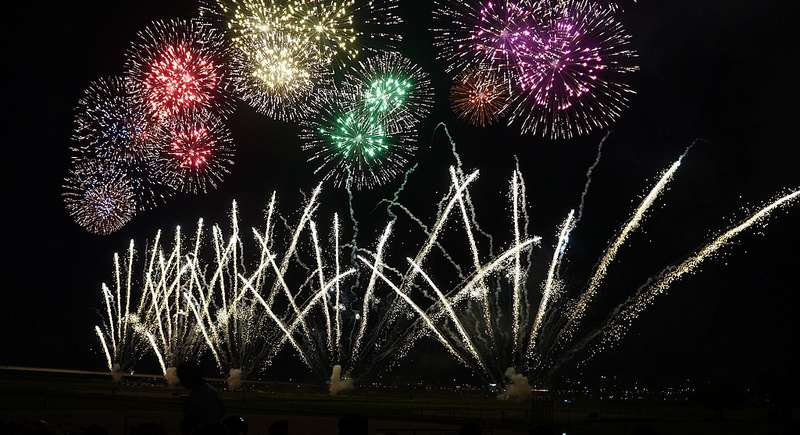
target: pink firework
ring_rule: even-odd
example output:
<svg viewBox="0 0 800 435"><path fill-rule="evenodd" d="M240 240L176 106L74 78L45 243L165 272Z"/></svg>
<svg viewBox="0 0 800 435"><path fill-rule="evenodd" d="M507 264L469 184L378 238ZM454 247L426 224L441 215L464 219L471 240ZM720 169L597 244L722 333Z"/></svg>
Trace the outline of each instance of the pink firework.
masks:
<svg viewBox="0 0 800 435"><path fill-rule="evenodd" d="M218 183L222 181L225 174L229 174L232 164L233 146L228 129L220 119L210 116L203 117L188 117L177 119L167 127L166 140L160 160L162 169L173 182L178 190L186 192L207 192L209 188L216 188Z"/></svg>
<svg viewBox="0 0 800 435"><path fill-rule="evenodd" d="M586 0L565 0L553 5L542 1L534 11L535 23L517 46L519 50L518 77L511 91L512 101L511 122L520 121L522 133L532 133L555 138L566 138L587 133L594 128L603 128L616 120L627 105L627 98L633 91L620 80L621 74L639 69L628 64L636 53L627 48L630 37L624 31L620 23L615 20L611 11Z"/></svg>
<svg viewBox="0 0 800 435"><path fill-rule="evenodd" d="M218 114L229 114L233 109L230 80L227 66L232 52L221 34L209 26L180 20L165 22L158 21L137 35L141 41L128 51L127 67L129 71L127 83L146 105L149 114L158 119L163 120L184 114L190 111L205 110Z"/></svg>
<svg viewBox="0 0 800 435"><path fill-rule="evenodd" d="M439 0L433 15L445 24L443 28L435 29L437 42L441 49L440 56L448 62L447 71L463 71L469 67L485 70L490 69L505 73L512 72L518 61L520 44L524 44L524 39L529 33L533 18L530 0L491 0L473 1Z"/></svg>

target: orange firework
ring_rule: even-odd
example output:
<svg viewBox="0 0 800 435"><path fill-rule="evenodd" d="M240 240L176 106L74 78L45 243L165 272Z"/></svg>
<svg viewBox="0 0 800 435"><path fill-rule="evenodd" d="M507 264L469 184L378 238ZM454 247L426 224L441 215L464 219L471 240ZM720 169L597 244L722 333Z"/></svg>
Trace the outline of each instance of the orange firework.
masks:
<svg viewBox="0 0 800 435"><path fill-rule="evenodd" d="M450 91L451 108L462 119L474 125L483 127L494 123L503 115L507 107L509 95L507 83L491 71L483 71L476 68L472 68L463 72L456 77Z"/></svg>

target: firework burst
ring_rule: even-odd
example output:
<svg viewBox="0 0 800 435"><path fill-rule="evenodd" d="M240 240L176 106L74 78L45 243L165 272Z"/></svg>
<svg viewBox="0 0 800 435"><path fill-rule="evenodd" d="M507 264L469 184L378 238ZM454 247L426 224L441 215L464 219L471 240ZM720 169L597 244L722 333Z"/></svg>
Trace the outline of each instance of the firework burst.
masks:
<svg viewBox="0 0 800 435"><path fill-rule="evenodd" d="M508 106L509 95L507 82L501 79L494 71L488 70L483 71L476 68L472 68L457 75L450 90L450 99L451 107L458 116L473 125L484 127L498 121L499 117L503 115Z"/></svg>
<svg viewBox="0 0 800 435"><path fill-rule="evenodd" d="M168 123L165 127L165 144L161 150L160 163L163 172L171 179L178 190L193 193L206 192L211 188L216 188L226 174L230 173L234 148L228 129L222 120L212 115L192 116L176 119Z"/></svg>
<svg viewBox="0 0 800 435"><path fill-rule="evenodd" d="M251 39L283 31L288 28L291 15L282 0L200 0L200 18L206 23L225 30L234 47L241 51L246 51Z"/></svg>
<svg viewBox="0 0 800 435"><path fill-rule="evenodd" d="M409 59L396 52L386 52L367 59L348 72L342 87L344 93L353 93L356 104L362 107L372 118L384 120L390 132L409 131L422 119L427 116L433 104L433 91L427 73Z"/></svg>
<svg viewBox="0 0 800 435"><path fill-rule="evenodd" d="M472 68L490 69L507 74L512 73L518 62L520 46L533 24L531 2L527 0L486 0L476 1L454 0L445 1L437 0L434 17L447 25L436 30L436 44L441 48L440 57L447 62L447 72L462 71Z"/></svg>
<svg viewBox="0 0 800 435"><path fill-rule="evenodd" d="M356 58L364 45L365 40L384 39L387 44L400 39L398 35L385 32L385 27L398 24L402 20L392 12L397 6L397 0L380 1L334 0L304 0L290 6L293 16L290 28L314 43L325 60L330 64L343 65ZM371 32L370 28L380 28L375 32ZM382 49L388 48L384 43Z"/></svg>
<svg viewBox="0 0 800 435"><path fill-rule="evenodd" d="M636 53L627 48L630 38L610 10L585 0L567 0L550 6L548 1L540 3L535 11L536 23L525 36L520 47L518 78L512 90L512 109L509 122L520 121L522 133L539 134L553 138L569 138L575 134L582 135L593 129L606 127L618 118L627 104L627 97L634 92L618 79L623 73L635 71L637 67L628 65Z"/></svg>
<svg viewBox="0 0 800 435"><path fill-rule="evenodd" d="M93 81L84 92L84 97L79 100L76 108L75 129L74 139L80 143L83 148L94 148L91 152L101 158L111 159L116 162L132 159L143 158L158 144L158 125L150 120L142 109L142 105L130 94L124 80L118 77L110 77Z"/></svg>
<svg viewBox="0 0 800 435"><path fill-rule="evenodd" d="M105 235L116 231L126 224L136 212L136 204L132 188L124 172L112 164L99 162L90 159L76 161L65 181L65 193L63 194L67 209L74 220L88 231L93 233Z"/></svg>
<svg viewBox="0 0 800 435"><path fill-rule="evenodd" d="M162 120L201 109L223 115L231 113L234 107L231 92L230 78L226 66L231 60L232 52L221 34L211 27L194 21L174 20L170 21L157 21L137 35L139 39L127 53L126 66L128 70L127 82L134 93L143 101L152 117Z"/></svg>
<svg viewBox="0 0 800 435"><path fill-rule="evenodd" d="M160 204L174 192L174 188L163 178L156 165L158 151L163 140L163 129L161 123L151 118L144 109L128 91L123 79L112 77L93 81L85 91L84 97L79 100L76 110L76 129L73 137L78 143L75 160L94 159L103 162L105 166L112 165L124 172L134 193L138 210L145 210L153 208Z"/></svg>
<svg viewBox="0 0 800 435"><path fill-rule="evenodd" d="M323 172L325 180L331 178L336 186L343 186L349 182L357 188L370 188L384 184L401 173L416 150L410 135L400 131L392 131L382 118L354 101L351 94L344 94L338 99L340 103L349 99L348 103L322 109L317 120L305 123L301 137L305 142L303 148L314 153L308 160L317 162L318 166L315 172Z"/></svg>
<svg viewBox="0 0 800 435"><path fill-rule="evenodd" d="M354 0L303 0L290 2L277 0L249 0L237 2L218 0L213 4L206 2L201 6L201 16L216 24L226 28L234 45L246 53L252 39L258 39L264 36L270 37L277 33L291 34L293 38L302 40L315 46L319 61L328 66L343 66L356 58L362 49L372 50L367 41L383 40L382 49L401 38L397 35L388 32L386 28L400 23L401 19L393 13L397 6L397 0L360 1Z"/></svg>
<svg viewBox="0 0 800 435"><path fill-rule="evenodd" d="M265 33L242 40L243 56L233 64L236 75L236 90L245 101L261 113L279 120L292 121L307 117L312 113L317 100L326 94L318 90L327 86L331 82L332 72L321 60L315 47L308 41L297 37L289 33Z"/></svg>

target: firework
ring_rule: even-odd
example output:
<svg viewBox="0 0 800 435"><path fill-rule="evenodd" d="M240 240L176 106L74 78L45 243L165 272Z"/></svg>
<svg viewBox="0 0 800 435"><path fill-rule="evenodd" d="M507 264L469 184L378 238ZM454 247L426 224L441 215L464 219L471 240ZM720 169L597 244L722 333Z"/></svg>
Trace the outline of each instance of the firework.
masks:
<svg viewBox="0 0 800 435"><path fill-rule="evenodd" d="M396 52L385 52L361 62L354 68L348 72L342 88L345 93L351 93L355 96L357 105L362 106L371 117L384 120L390 131L394 132L411 129L428 114L433 104L433 92L427 73L409 59Z"/></svg>
<svg viewBox="0 0 800 435"><path fill-rule="evenodd" d="M136 205L133 192L129 182L124 173L113 165L106 163L101 163L88 159L76 162L69 175L65 180L65 193L63 194L67 209L74 220L88 231L97 234L109 234L116 231L126 224L136 212Z"/></svg>
<svg viewBox="0 0 800 435"><path fill-rule="evenodd" d="M551 5L546 2L540 3L534 12L536 22L521 40L518 52L518 77L512 90L512 108L509 122L519 121L523 133L539 134L553 138L564 138L585 134L594 128L603 128L615 121L627 105L627 98L633 91L619 79L623 73L637 70L636 66L629 66L630 59L637 54L627 48L630 38L610 11L586 0L570 0Z"/></svg>
<svg viewBox="0 0 800 435"><path fill-rule="evenodd" d="M229 35L235 46L244 52L248 51L252 40L283 33L313 45L319 62L327 65L342 66L355 58L363 48L373 50L366 42L382 40L381 49L400 39L398 35L390 33L388 28L401 22L400 18L394 14L398 0L361 1L353 0L304 0L291 2L276 0L256 0L234 1L217 0L214 5L207 1L201 5L201 16L227 29Z"/></svg>
<svg viewBox="0 0 800 435"><path fill-rule="evenodd" d="M162 120L202 109L223 115L230 113L234 110L229 73L226 69L233 55L222 35L211 27L194 21L173 20L155 22L138 34L138 40L126 54L127 82L135 95L143 101L152 117Z"/></svg>
<svg viewBox="0 0 800 435"><path fill-rule="evenodd" d="M308 117L314 110L316 101L323 98L326 93L320 90L330 83L333 73L321 60L315 47L308 41L288 33L279 33L259 34L241 41L243 52L242 58L234 62L234 69L236 73L236 90L241 97L259 112L279 120L292 121Z"/></svg>
<svg viewBox="0 0 800 435"><path fill-rule="evenodd" d="M140 104L129 91L123 79L118 77L110 77L93 81L84 92L84 97L79 100L76 110L75 129L74 139L84 147L95 148L92 152L101 158L110 159L118 163L124 160L142 158L158 144L158 125L150 120Z"/></svg>
<svg viewBox="0 0 800 435"><path fill-rule="evenodd" d="M360 105L350 97L349 103L323 108L317 120L305 123L301 138L305 141L303 148L313 153L309 160L319 164L314 173L323 172L325 179L332 179L336 186L349 184L358 188L370 188L384 184L401 173L416 150L410 135L402 131L392 132L382 117ZM348 94L344 94L338 101L348 100Z"/></svg>
<svg viewBox="0 0 800 435"><path fill-rule="evenodd" d="M325 60L331 64L343 65L358 56L361 47L366 47L365 40L383 39L384 43L381 48L391 47L391 42L401 39L398 35L387 33L385 27L399 24L402 20L392 12L397 6L397 0L379 1L335 0L303 0L289 7L293 15L290 24L290 29L302 35L310 41L314 42Z"/></svg>
<svg viewBox="0 0 800 435"><path fill-rule="evenodd" d="M266 211L266 226L252 231L257 246L254 252L247 248L234 203L229 231L216 226L204 233L202 220L192 243L185 243L177 230L173 251L160 248L158 235L146 261L144 279L132 280L130 263L122 273L117 259L117 301L107 289L108 334L97 328L110 368L119 359L111 350L135 340L120 338L119 332L131 327L154 347L165 370L177 340L164 338L173 330L191 346L202 342L224 373L237 369L249 375L271 363L284 344L323 381L339 378L343 368L362 377L387 360L397 363L422 339L434 339L457 360L488 382L501 382L509 372L542 384L569 360L589 349L589 357L620 340L632 321L676 280L693 271L742 232L766 220L774 211L800 200L798 189L782 195L708 242L680 263L666 267L604 317L599 326L587 332L582 324L589 309L602 305L595 303L609 270L677 171L685 153L663 172L601 255L591 275L568 280L562 274L571 234L581 220L582 210L570 212L556 233L556 240L544 275L536 278L533 252L542 239L529 234L525 182L517 167L509 184L509 235L503 241L483 231L477 221L476 205L468 193L478 178L478 170L467 174L459 167L450 168L450 188L435 206L436 216L428 225L398 201L402 188L389 202L389 208L401 210L424 236L414 255L397 264L388 240L404 219L388 210L391 219L372 250L360 247L355 235L350 245L340 243L340 220L334 215L329 240L318 232L321 184L309 196L294 222L279 215L274 193ZM130 308L131 283L141 282L147 294L135 309ZM370 274L369 279L349 278L360 271ZM344 258L356 259L351 269L341 263ZM589 169L582 200L592 179ZM577 281L580 292L567 281Z"/></svg>
<svg viewBox="0 0 800 435"><path fill-rule="evenodd" d="M234 149L230 133L222 120L212 115L181 117L168 122L165 128L165 143L162 149L159 163L162 171L171 179L178 190L193 193L205 192L217 186L230 171Z"/></svg>
<svg viewBox="0 0 800 435"><path fill-rule="evenodd" d="M125 173L136 200L137 208L142 211L156 207L174 192L174 188L162 176L156 165L160 146L163 141L163 132L162 123L152 119L142 105L138 103L135 96L130 94L123 79L114 77L93 81L85 91L84 97L79 100L76 110L76 128L74 138L78 143L75 160L94 159L116 167Z"/></svg>
<svg viewBox="0 0 800 435"><path fill-rule="evenodd" d="M455 79L450 91L450 97L451 107L458 116L473 125L484 127L497 121L499 117L503 115L507 107L509 96L507 83L491 70L482 71L475 68L460 73Z"/></svg>
<svg viewBox="0 0 800 435"><path fill-rule="evenodd" d="M292 19L290 12L282 0L200 0L200 18L206 23L225 30L234 47L241 51L246 51L251 40L262 36L285 31L288 27L288 21Z"/></svg>
<svg viewBox="0 0 800 435"><path fill-rule="evenodd" d="M101 287L104 301L106 318L103 323L103 327L95 326L95 331L102 345L108 368L116 381L120 381L124 373L131 372L133 367L144 353L146 346L141 330L135 326L139 321L144 311L144 305L140 303L137 308L132 302L132 266L135 256L134 244L131 240L126 255L121 263L119 254L114 253L114 274L115 280L112 286L114 293L104 282Z"/></svg>
<svg viewBox="0 0 800 435"><path fill-rule="evenodd" d="M437 0L433 16L446 26L435 29L436 43L440 48L440 57L447 62L447 72L462 71L472 68L483 70L493 70L505 75L513 73L518 64L520 45L533 24L532 7L529 0L482 0L478 1L458 0Z"/></svg>

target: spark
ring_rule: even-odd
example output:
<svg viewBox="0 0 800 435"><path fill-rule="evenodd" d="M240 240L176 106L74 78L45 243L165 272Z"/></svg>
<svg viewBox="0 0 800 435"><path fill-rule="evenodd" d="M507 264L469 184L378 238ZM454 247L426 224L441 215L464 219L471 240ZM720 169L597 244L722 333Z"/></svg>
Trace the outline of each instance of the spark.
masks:
<svg viewBox="0 0 800 435"><path fill-rule="evenodd" d="M193 111L204 110L223 116L232 112L234 108L231 91L230 74L226 68L233 55L222 34L212 28L193 21L173 20L154 22L147 28L137 34L137 42L126 52L127 82L134 95L144 103L153 118L164 120Z"/></svg>

